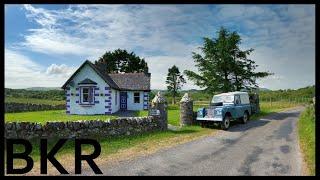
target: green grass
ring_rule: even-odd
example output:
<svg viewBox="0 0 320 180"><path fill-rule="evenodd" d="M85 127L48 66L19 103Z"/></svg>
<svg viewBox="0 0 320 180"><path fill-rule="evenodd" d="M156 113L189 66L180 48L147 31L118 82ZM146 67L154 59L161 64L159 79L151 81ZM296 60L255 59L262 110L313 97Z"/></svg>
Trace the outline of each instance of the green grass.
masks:
<svg viewBox="0 0 320 180"><path fill-rule="evenodd" d="M67 121L86 120L90 120L101 119L101 120L118 117L113 115L67 115L64 110L50 110L48 111L37 111L31 112L9 113L5 113L5 121L8 122L38 122L43 124L49 121ZM251 118L257 118L268 114L274 112L278 112L287 108L294 107L298 104L283 102L275 103L271 104L267 102L261 102L261 112L259 115L255 115ZM180 114L179 105L168 105L168 123L175 126L180 126ZM137 111L135 115L138 116L147 116L149 111ZM200 106L196 105L193 108L195 112Z"/></svg>
<svg viewBox="0 0 320 180"><path fill-rule="evenodd" d="M168 124L170 124L174 126L179 126L180 124L180 111L178 105L169 105L168 108ZM136 116L146 116L148 115L148 111L146 110L141 110L143 111L138 111L136 112Z"/></svg>
<svg viewBox="0 0 320 180"><path fill-rule="evenodd" d="M103 120L116 117L118 116L108 115L70 115L66 114L65 110L51 110L47 111L38 111L30 112L10 113L5 113L5 122L38 122L44 124L49 121L67 121L86 120L94 120L98 119Z"/></svg>
<svg viewBox="0 0 320 180"><path fill-rule="evenodd" d="M26 104L28 103L33 104L37 104L54 105L58 105L65 104L65 101L64 100L60 101L54 100L43 99L29 98L21 98L9 97L5 97L5 102L8 103L12 102L17 103L22 103Z"/></svg>
<svg viewBox="0 0 320 180"><path fill-rule="evenodd" d="M315 110L314 106L309 106L301 115L298 124L298 128L300 143L301 148L304 155L304 159L306 163L309 175L315 175Z"/></svg>

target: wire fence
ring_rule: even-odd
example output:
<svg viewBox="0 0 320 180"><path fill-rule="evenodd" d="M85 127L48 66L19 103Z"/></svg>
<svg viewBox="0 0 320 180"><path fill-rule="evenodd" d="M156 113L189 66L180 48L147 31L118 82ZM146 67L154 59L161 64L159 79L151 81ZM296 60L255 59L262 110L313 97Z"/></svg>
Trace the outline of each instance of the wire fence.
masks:
<svg viewBox="0 0 320 180"><path fill-rule="evenodd" d="M285 98L277 97L279 98L270 97L268 98L260 98L259 100L261 105L262 104L270 106L278 106L282 104L297 105L301 105L310 104L313 102L313 98L307 97L303 97L289 98ZM194 105L199 106L208 106L210 103L210 101L194 101Z"/></svg>

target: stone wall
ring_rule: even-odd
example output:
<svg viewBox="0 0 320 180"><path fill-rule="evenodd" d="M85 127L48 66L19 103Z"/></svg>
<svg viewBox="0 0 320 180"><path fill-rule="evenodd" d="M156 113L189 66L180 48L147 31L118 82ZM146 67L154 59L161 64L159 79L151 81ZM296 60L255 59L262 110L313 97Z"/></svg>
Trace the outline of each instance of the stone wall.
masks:
<svg viewBox="0 0 320 180"><path fill-rule="evenodd" d="M149 113L148 111L149 116L151 115L159 119L160 119L160 126L162 130L167 130L168 128L168 119L167 106L167 102L163 95L162 95L160 91L155 95L155 96L151 102L151 104L149 108ZM153 114L153 112L158 112L155 114Z"/></svg>
<svg viewBox="0 0 320 180"><path fill-rule="evenodd" d="M189 93L185 93L181 100L180 101L180 124L181 126L190 125L194 124L194 117L193 106L193 102L191 98L188 94Z"/></svg>
<svg viewBox="0 0 320 180"><path fill-rule="evenodd" d="M64 104L58 105L53 105L37 104L33 104L27 103L29 104L21 103L5 103L5 111L6 113L19 112L35 111L52 110L62 110L66 109L66 106Z"/></svg>
<svg viewBox="0 0 320 180"><path fill-rule="evenodd" d="M91 120L68 122L48 122L42 126L40 123L20 122L5 123L5 138L22 138L26 139L37 138L48 138L52 137L69 138L82 137L80 138L89 137L112 137L126 135L133 135L160 130L163 130L161 120L156 117L152 116L145 117L141 117L119 118L111 120L104 121L100 120Z"/></svg>

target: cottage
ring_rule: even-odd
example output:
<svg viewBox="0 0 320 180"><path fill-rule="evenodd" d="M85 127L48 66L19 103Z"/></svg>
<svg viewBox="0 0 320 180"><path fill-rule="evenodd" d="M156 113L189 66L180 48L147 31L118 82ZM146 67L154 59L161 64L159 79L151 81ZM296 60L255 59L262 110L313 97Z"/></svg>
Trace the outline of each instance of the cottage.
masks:
<svg viewBox="0 0 320 180"><path fill-rule="evenodd" d="M148 104L150 88L150 73L113 73L109 74L103 71L89 61L87 59L67 81L62 87L66 92L66 114L111 114L121 110L148 110Z"/></svg>

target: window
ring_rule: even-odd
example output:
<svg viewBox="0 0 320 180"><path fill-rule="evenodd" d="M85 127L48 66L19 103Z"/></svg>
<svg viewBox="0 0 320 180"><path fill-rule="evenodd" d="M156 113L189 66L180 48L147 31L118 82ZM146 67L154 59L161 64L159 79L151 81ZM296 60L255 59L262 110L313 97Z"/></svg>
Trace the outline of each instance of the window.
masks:
<svg viewBox="0 0 320 180"><path fill-rule="evenodd" d="M93 104L93 87L82 87L81 90L81 103L84 104Z"/></svg>
<svg viewBox="0 0 320 180"><path fill-rule="evenodd" d="M235 101L234 101L236 105L239 104L241 104L240 97L239 95L235 95Z"/></svg>
<svg viewBox="0 0 320 180"><path fill-rule="evenodd" d="M117 91L115 91L115 105L117 105L117 101L118 97L117 95Z"/></svg>
<svg viewBox="0 0 320 180"><path fill-rule="evenodd" d="M250 103L249 98L247 94L243 94L241 95L240 96L241 104L249 104Z"/></svg>
<svg viewBox="0 0 320 180"><path fill-rule="evenodd" d="M212 103L222 103L220 102L225 103L232 103L234 100L234 96L230 95L215 95L212 100Z"/></svg>
<svg viewBox="0 0 320 180"><path fill-rule="evenodd" d="M134 95L134 103L140 103L140 93L139 92L135 92Z"/></svg>

